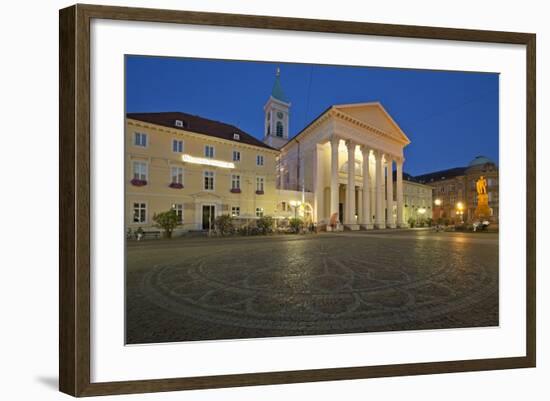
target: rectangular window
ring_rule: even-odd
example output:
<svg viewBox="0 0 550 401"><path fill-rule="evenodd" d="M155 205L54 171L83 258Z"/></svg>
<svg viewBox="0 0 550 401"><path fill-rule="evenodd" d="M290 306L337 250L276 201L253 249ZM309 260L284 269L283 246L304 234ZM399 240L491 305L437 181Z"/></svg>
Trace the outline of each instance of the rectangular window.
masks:
<svg viewBox="0 0 550 401"><path fill-rule="evenodd" d="M173 203L172 208L176 213L178 217L178 223L183 223L183 204L174 204Z"/></svg>
<svg viewBox="0 0 550 401"><path fill-rule="evenodd" d="M142 202L134 202L133 205L133 222L136 223L145 223L146 221L147 210L146 203Z"/></svg>
<svg viewBox="0 0 550 401"><path fill-rule="evenodd" d="M210 158L214 158L214 146L208 145L206 145L205 148L205 157Z"/></svg>
<svg viewBox="0 0 550 401"><path fill-rule="evenodd" d="M214 172L212 171L205 171L204 174L204 190L214 190Z"/></svg>
<svg viewBox="0 0 550 401"><path fill-rule="evenodd" d="M240 151L233 151L233 161L236 162L240 162L241 158L241 156Z"/></svg>
<svg viewBox="0 0 550 401"><path fill-rule="evenodd" d="M172 143L172 148L173 152L178 153L183 153L183 141L181 140L174 139Z"/></svg>
<svg viewBox="0 0 550 401"><path fill-rule="evenodd" d="M263 166L264 164L264 159L263 155L257 155L257 165L259 166Z"/></svg>
<svg viewBox="0 0 550 401"><path fill-rule="evenodd" d="M134 161L133 164L133 178L139 180L147 180L147 164L146 162Z"/></svg>
<svg viewBox="0 0 550 401"><path fill-rule="evenodd" d="M236 206L233 206L231 210L231 215L232 217L236 217L240 216L240 207Z"/></svg>
<svg viewBox="0 0 550 401"><path fill-rule="evenodd" d="M240 189L240 175L234 174L231 177L231 188L234 189Z"/></svg>
<svg viewBox="0 0 550 401"><path fill-rule="evenodd" d="M171 183L183 184L183 168L181 167L171 167Z"/></svg>
<svg viewBox="0 0 550 401"><path fill-rule="evenodd" d="M137 146L142 147L146 147L147 145L147 134L144 133L140 133L136 132L134 136L134 145Z"/></svg>
<svg viewBox="0 0 550 401"><path fill-rule="evenodd" d="M264 191L264 177L256 177L256 191Z"/></svg>
<svg viewBox="0 0 550 401"><path fill-rule="evenodd" d="M264 209L262 208L256 208L256 217L263 217L264 213Z"/></svg>

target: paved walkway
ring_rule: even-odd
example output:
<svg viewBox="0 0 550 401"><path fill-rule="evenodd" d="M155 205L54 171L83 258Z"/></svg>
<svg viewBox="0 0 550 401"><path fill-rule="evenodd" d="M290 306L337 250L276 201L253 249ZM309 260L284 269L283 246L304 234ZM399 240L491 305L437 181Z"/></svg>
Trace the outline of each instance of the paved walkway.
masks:
<svg viewBox="0 0 550 401"><path fill-rule="evenodd" d="M498 234L438 233L422 230L383 231L331 233L264 237L201 238L129 243L127 257L127 334L129 343L137 343L298 335L489 326L498 325Z"/></svg>

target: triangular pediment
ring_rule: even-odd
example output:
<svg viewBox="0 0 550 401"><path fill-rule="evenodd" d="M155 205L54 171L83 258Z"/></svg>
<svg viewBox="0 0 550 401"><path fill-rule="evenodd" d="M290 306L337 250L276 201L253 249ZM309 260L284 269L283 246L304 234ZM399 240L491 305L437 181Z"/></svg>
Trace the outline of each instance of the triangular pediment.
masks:
<svg viewBox="0 0 550 401"><path fill-rule="evenodd" d="M333 108L367 125L384 132L400 142L410 143L410 140L381 104L378 102L372 102L368 103L362 103L339 105L334 105Z"/></svg>

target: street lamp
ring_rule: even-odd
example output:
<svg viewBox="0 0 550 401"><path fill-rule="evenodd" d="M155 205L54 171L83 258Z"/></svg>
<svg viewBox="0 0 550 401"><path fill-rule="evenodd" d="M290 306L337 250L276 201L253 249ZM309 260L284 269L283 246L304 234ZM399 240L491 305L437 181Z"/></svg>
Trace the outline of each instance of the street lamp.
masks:
<svg viewBox="0 0 550 401"><path fill-rule="evenodd" d="M441 206L443 202L442 201L440 198L436 198L434 201L435 207L433 211L433 216L438 218L438 222L441 217L442 217L442 213Z"/></svg>
<svg viewBox="0 0 550 401"><path fill-rule="evenodd" d="M462 202L458 202L456 205L457 214L461 217L460 218L461 224L464 223L463 218L464 210L464 206Z"/></svg>
<svg viewBox="0 0 550 401"><path fill-rule="evenodd" d="M300 201L296 201L292 200L289 202L290 206L294 208L294 217L297 218L297 208L301 206L301 202Z"/></svg>

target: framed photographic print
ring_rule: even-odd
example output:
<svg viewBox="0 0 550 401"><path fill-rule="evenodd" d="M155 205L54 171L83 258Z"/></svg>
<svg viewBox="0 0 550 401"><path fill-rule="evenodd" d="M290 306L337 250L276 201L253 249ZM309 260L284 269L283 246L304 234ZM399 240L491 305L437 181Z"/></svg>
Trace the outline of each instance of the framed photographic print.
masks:
<svg viewBox="0 0 550 401"><path fill-rule="evenodd" d="M535 34L83 5L60 10L60 390L74 396L84 396L534 367L536 358L535 273Z"/></svg>

